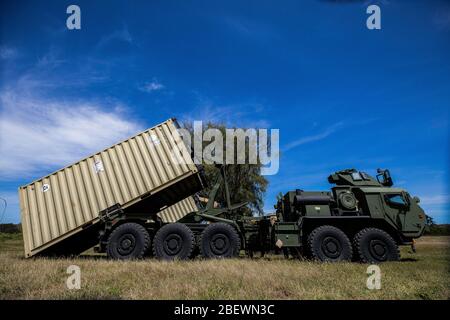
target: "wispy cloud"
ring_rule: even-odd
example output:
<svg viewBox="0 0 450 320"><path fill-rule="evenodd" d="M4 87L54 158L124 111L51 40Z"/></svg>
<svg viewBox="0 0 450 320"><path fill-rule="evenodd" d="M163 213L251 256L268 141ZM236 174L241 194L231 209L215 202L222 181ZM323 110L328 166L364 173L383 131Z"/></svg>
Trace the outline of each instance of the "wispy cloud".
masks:
<svg viewBox="0 0 450 320"><path fill-rule="evenodd" d="M218 123L224 124L230 127L255 128L270 128L270 122L264 118L265 113L263 104L257 103L247 103L229 104L223 105L214 103L212 100L200 95L198 97L199 102L197 106L188 112L178 116L179 119L187 122L198 121Z"/></svg>
<svg viewBox="0 0 450 320"><path fill-rule="evenodd" d="M450 195L446 194L440 194L438 195L434 195L424 196L420 197L421 203L421 204L426 205L445 205L450 204Z"/></svg>
<svg viewBox="0 0 450 320"><path fill-rule="evenodd" d="M63 54L57 47L51 47L47 52L39 57L36 61L23 71L16 73L14 67L10 65L5 65L5 69L9 68L9 73L13 76L3 81L2 85L3 89L8 88L12 90L20 91L23 95L32 94L38 92L42 95L52 93L52 89L69 88L76 88L89 86L89 85L103 82L109 79L108 72L109 66L104 61L91 58L83 58L76 62L62 58ZM65 76L69 71L70 77Z"/></svg>
<svg viewBox="0 0 450 320"><path fill-rule="evenodd" d="M51 47L44 55L39 58L36 64L35 68L39 68L52 69L56 68L60 66L67 61L61 58L60 59L60 54L59 50L55 47Z"/></svg>
<svg viewBox="0 0 450 320"><path fill-rule="evenodd" d="M450 29L450 6L446 6L448 7L444 7L440 8L433 18L433 22L439 29L443 29L446 30Z"/></svg>
<svg viewBox="0 0 450 320"><path fill-rule="evenodd" d="M139 90L143 91L144 92L151 93L156 91L160 91L164 89L165 87L164 85L155 78L153 78L152 81L144 83L143 85L139 86Z"/></svg>
<svg viewBox="0 0 450 320"><path fill-rule="evenodd" d="M278 179L270 184L270 188L278 192L301 187L302 188L308 188L313 189L318 187L316 186L323 184L323 183L329 175L331 171L327 171L321 170L323 171L311 172L307 172L299 174L291 174L282 178L283 179Z"/></svg>
<svg viewBox="0 0 450 320"><path fill-rule="evenodd" d="M97 44L97 49L100 49L115 41L125 42L129 44L133 44L133 39L127 27L125 25L122 29L118 30L115 31L100 38L99 42Z"/></svg>
<svg viewBox="0 0 450 320"><path fill-rule="evenodd" d="M226 27L241 36L255 40L259 40L263 41L268 40L272 40L275 38L279 37L279 35L274 28L274 27L266 23L242 17L228 16L222 20Z"/></svg>
<svg viewBox="0 0 450 320"><path fill-rule="evenodd" d="M340 129L344 126L344 122L339 122L330 126L323 131L319 133L307 136L302 137L298 139L287 144L283 149L283 151L287 151L297 147L304 144L308 143L322 140L328 137Z"/></svg>
<svg viewBox="0 0 450 320"><path fill-rule="evenodd" d="M16 58L18 55L18 50L12 47L6 46L2 45L4 46L0 46L0 59L4 60L8 60Z"/></svg>

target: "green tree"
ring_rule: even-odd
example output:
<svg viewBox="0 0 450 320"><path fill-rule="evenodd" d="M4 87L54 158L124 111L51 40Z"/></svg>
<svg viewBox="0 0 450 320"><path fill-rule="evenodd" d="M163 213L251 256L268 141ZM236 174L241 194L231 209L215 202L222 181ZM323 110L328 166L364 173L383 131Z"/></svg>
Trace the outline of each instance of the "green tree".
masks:
<svg viewBox="0 0 450 320"><path fill-rule="evenodd" d="M263 213L264 200L263 199L268 185L268 181L265 177L261 175L261 169L262 165L257 158L257 164L248 164L249 150L249 142L247 138L245 152L245 164L236 164L236 154L235 157L235 164L227 164L226 168L231 201L233 203L248 202L249 206L240 213L247 215L257 214L262 215ZM220 172L218 168L213 164L208 164L203 161L202 164L205 170L205 174L209 185L201 194L206 197L214 184ZM220 130L224 138L223 149L224 158L226 153L225 138L226 129L225 125L217 123L210 122L203 126L203 131L212 128ZM226 201L225 191L222 186L217 195L216 201L223 205ZM186 122L182 124L193 136L193 130L192 123ZM211 143L212 142L203 142L203 148Z"/></svg>

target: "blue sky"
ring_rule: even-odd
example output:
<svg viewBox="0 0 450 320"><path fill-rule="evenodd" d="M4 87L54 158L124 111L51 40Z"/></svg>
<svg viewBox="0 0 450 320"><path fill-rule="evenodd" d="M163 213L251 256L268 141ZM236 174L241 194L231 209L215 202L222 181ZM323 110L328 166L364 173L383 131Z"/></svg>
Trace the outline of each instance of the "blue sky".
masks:
<svg viewBox="0 0 450 320"><path fill-rule="evenodd" d="M450 2L442 1L322 1L40 1L2 2L0 13L0 197L7 199L8 206L1 222L19 222L17 187L168 118L225 121L229 126L280 128L281 157L279 174L269 177L270 184L264 203L269 211L277 194L295 188L312 189L328 189L327 176L335 170L355 167L373 174L378 167L390 168L397 185L420 197L424 208L436 221L449 223L449 187L450 21ZM374 3L381 7L382 30L366 29L366 7ZM67 30L66 25L66 9L72 3L81 7L81 30Z"/></svg>

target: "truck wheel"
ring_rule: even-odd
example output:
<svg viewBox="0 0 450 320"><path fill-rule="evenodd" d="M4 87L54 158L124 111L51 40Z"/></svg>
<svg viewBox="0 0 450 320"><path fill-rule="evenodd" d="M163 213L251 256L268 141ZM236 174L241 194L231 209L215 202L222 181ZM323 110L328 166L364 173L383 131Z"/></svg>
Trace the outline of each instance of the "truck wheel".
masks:
<svg viewBox="0 0 450 320"><path fill-rule="evenodd" d="M109 258L122 260L131 259L139 259L143 257L150 246L150 237L146 229L142 225L135 223L124 223L113 230L108 239L106 249L107 254Z"/></svg>
<svg viewBox="0 0 450 320"><path fill-rule="evenodd" d="M190 258L193 252L195 245L195 238L193 233L186 225L179 223L170 223L159 229L154 238L153 243L153 252L156 258L167 260L185 260Z"/></svg>
<svg viewBox="0 0 450 320"><path fill-rule="evenodd" d="M312 258L320 261L329 262L347 261L351 259L352 255L352 246L350 241L344 232L334 226L324 225L326 226L321 226L313 230L308 237L307 241L309 252Z"/></svg>
<svg viewBox="0 0 450 320"><path fill-rule="evenodd" d="M384 231L376 228L364 228L354 236L354 247L361 262L366 263L379 263L387 261L396 261L400 259L400 255L398 246L392 237Z"/></svg>
<svg viewBox="0 0 450 320"><path fill-rule="evenodd" d="M229 258L238 256L240 249L240 239L238 234L234 227L226 223L219 222L211 224L202 232L200 240L200 252L202 257L207 258Z"/></svg>

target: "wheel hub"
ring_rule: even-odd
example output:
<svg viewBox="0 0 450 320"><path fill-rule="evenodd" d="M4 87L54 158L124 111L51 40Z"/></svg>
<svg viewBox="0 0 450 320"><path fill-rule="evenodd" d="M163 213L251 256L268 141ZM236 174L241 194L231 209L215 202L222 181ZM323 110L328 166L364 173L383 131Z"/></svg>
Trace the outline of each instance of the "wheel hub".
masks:
<svg viewBox="0 0 450 320"><path fill-rule="evenodd" d="M181 251L182 247L182 238L177 234L171 234L166 237L166 238L164 242L164 246L163 246L165 253L172 256L176 255Z"/></svg>
<svg viewBox="0 0 450 320"><path fill-rule="evenodd" d="M322 242L322 250L325 256L332 259L335 259L339 257L341 253L342 248L340 243L336 238L332 237L326 237Z"/></svg>
<svg viewBox="0 0 450 320"><path fill-rule="evenodd" d="M122 243L122 247L125 248L129 248L131 246L132 242L128 239L124 240Z"/></svg>
<svg viewBox="0 0 450 320"><path fill-rule="evenodd" d="M124 234L119 240L119 245L117 249L120 255L128 255L134 251L136 244L136 240L133 234Z"/></svg>
<svg viewBox="0 0 450 320"><path fill-rule="evenodd" d="M387 252L388 252L386 244L382 241L377 239L371 241L369 247L370 252L372 256L376 259L380 261L386 261L387 259Z"/></svg>
<svg viewBox="0 0 450 320"><path fill-rule="evenodd" d="M174 239L172 239L168 241L168 247L172 250L176 249L178 245L178 242Z"/></svg>
<svg viewBox="0 0 450 320"><path fill-rule="evenodd" d="M230 242L227 236L223 234L217 234L212 237L210 244L211 249L214 254L219 255L224 255L227 251L230 245Z"/></svg>

